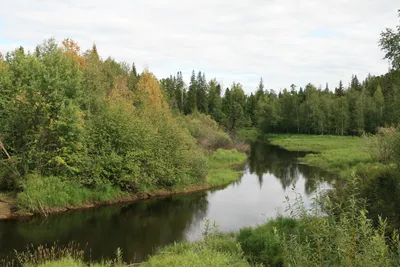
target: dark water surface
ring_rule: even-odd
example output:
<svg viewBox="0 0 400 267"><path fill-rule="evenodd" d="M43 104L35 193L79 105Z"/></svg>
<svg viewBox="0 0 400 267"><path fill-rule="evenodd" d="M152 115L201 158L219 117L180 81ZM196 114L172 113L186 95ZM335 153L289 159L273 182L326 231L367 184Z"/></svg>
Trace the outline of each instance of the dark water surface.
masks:
<svg viewBox="0 0 400 267"><path fill-rule="evenodd" d="M295 158L304 156L306 153L289 152L261 142L252 144L249 160L243 175L240 180L224 188L191 194L181 195L124 205L104 207L81 211L74 211L59 215L53 215L46 218L38 217L24 221L0 221L0 259L12 255L14 250L24 250L27 245L52 244L57 241L61 246L73 241L89 248L87 257L93 260L98 260L102 258L113 258L118 247L122 249L125 261L142 261L158 247L177 241L200 239L205 217L216 222L222 231L236 230L245 226L253 226L262 223L268 219L276 216L278 212L283 213L286 206L284 202L287 195L293 196L291 188L294 184L297 192L301 194L306 202L310 199L317 186L317 177L323 177L327 184L334 179L332 175L314 167L299 163Z"/></svg>

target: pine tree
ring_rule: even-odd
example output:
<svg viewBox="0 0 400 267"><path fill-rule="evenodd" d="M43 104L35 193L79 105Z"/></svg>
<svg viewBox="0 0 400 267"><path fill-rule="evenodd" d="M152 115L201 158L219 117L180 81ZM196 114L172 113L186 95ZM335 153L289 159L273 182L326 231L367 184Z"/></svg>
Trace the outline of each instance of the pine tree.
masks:
<svg viewBox="0 0 400 267"><path fill-rule="evenodd" d="M131 91L135 91L137 83L139 78L137 74L137 69L136 71L135 63L132 63L132 66L130 71L129 74L127 81L127 85L128 87Z"/></svg>
<svg viewBox="0 0 400 267"><path fill-rule="evenodd" d="M177 74L176 79L175 97L178 108L181 111L179 112L183 112L184 108L184 101L186 92L185 87L185 83L183 80L182 72L179 71Z"/></svg>
<svg viewBox="0 0 400 267"><path fill-rule="evenodd" d="M196 76L194 71L193 69L191 77L188 91L187 95L187 99L185 105L185 114L189 114L192 113L197 110L198 105L197 104L197 85Z"/></svg>
<svg viewBox="0 0 400 267"><path fill-rule="evenodd" d="M208 105L208 114L210 114L213 119L218 122L221 122L222 118L222 99L220 93L220 86L215 79L213 79L209 82L209 86Z"/></svg>
<svg viewBox="0 0 400 267"><path fill-rule="evenodd" d="M226 129L230 129L231 124L230 121L232 109L232 98L231 93L229 88L226 88L223 99L222 100L222 122Z"/></svg>
<svg viewBox="0 0 400 267"><path fill-rule="evenodd" d="M356 75L353 75L351 81L350 89L352 90L361 91L362 89L361 85Z"/></svg>
<svg viewBox="0 0 400 267"><path fill-rule="evenodd" d="M256 100L258 101L258 100L263 98L265 94L265 88L264 83L262 78L260 78L260 81L256 91L255 96Z"/></svg>
<svg viewBox="0 0 400 267"><path fill-rule="evenodd" d="M257 126L257 119L256 114L257 100L255 96L252 92L249 97L247 99L247 108L246 108L249 118L251 122L251 126Z"/></svg>
<svg viewBox="0 0 400 267"><path fill-rule="evenodd" d="M376 104L377 114L376 113L377 118L378 126L383 126L383 116L384 102L384 98L382 92L381 86L379 84L373 96L373 99L375 106Z"/></svg>
<svg viewBox="0 0 400 267"><path fill-rule="evenodd" d="M342 81L340 79L339 86L340 87L335 88L335 95L339 97L344 96L345 94L345 92Z"/></svg>
<svg viewBox="0 0 400 267"><path fill-rule="evenodd" d="M207 113L208 109L207 97L208 93L207 83L206 78L204 73L202 74L199 70L197 77L197 86L196 90L197 108L199 112L203 113Z"/></svg>

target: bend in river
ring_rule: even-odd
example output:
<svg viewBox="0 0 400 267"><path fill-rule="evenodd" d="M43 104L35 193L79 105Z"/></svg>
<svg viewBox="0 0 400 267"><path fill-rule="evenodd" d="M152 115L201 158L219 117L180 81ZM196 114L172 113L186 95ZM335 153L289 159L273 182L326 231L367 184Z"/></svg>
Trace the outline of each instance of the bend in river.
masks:
<svg viewBox="0 0 400 267"><path fill-rule="evenodd" d="M216 222L220 230L225 231L237 230L243 227L260 224L284 211L286 206L284 202L287 195L292 196L291 190L294 185L297 192L301 194L306 203L310 198L317 187L318 178L323 178L327 185L336 177L317 168L300 163L296 159L307 154L300 152L290 152L262 142L252 143L247 165L240 180L223 188L215 189L197 193L180 195L129 204L103 207L88 210L74 211L58 215L52 215L46 218L38 217L24 221L0 221L0 258L12 257L14 250L20 251L25 250L27 245L52 244L56 242L60 245L65 245L72 241L90 249L86 256L92 260L99 260L103 258L114 258L117 248L122 248L124 260L128 262L133 261L138 262L143 261L159 247L176 241L195 240L201 237L205 217Z"/></svg>

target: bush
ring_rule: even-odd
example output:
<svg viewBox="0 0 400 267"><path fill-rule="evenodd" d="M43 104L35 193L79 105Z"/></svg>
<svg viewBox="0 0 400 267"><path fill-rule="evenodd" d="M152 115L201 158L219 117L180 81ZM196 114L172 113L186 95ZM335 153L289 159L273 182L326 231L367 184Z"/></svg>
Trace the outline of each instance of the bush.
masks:
<svg viewBox="0 0 400 267"><path fill-rule="evenodd" d="M379 128L377 134L373 136L366 137L368 144L369 152L371 156L374 160L382 163L387 164L393 161L395 154L395 143L399 136L396 128L392 127L388 128Z"/></svg>
<svg viewBox="0 0 400 267"><path fill-rule="evenodd" d="M123 190L135 192L145 187L170 187L189 183L196 184L203 180L206 175L206 159L204 154L188 131L182 128L177 120L170 115L169 111L157 106L146 106L146 101L136 110L132 104L134 100L123 97L115 93L93 119L89 121L90 136L89 149L89 154L92 155L91 162L88 166L88 171L82 175L83 182L90 185L110 181L113 185L121 187ZM152 86L157 87L153 80Z"/></svg>
<svg viewBox="0 0 400 267"><path fill-rule="evenodd" d="M267 266L283 266L283 262L282 239L275 233L278 232L281 234L288 235L294 234L302 229L302 225L301 221L291 218L279 217L270 221L263 225L256 227L247 227L240 230L237 237L237 240L240 244L246 256L250 262L261 263Z"/></svg>
<svg viewBox="0 0 400 267"><path fill-rule="evenodd" d="M220 148L227 149L234 147L232 141L228 134L222 130L216 121L215 121L208 115L200 113L195 113L188 115L179 117L182 127L188 129L190 133L204 149L209 150L215 150Z"/></svg>
<svg viewBox="0 0 400 267"><path fill-rule="evenodd" d="M305 231L300 231L290 235L277 233L283 245L283 252L282 257L284 266L312 267L315 266L363 266L367 267L371 266L399 266L399 258L400 244L397 232L391 234L386 232L386 222L383 220L379 220L379 224L376 228L370 219L367 218L367 212L363 203L356 194L352 194L343 202L333 204L328 197L317 197L313 204L313 209L307 211L304 207L304 203L300 202L295 203L292 210L298 220L303 223ZM318 204L323 204L326 210L326 214L322 213ZM392 238L387 239L388 235Z"/></svg>

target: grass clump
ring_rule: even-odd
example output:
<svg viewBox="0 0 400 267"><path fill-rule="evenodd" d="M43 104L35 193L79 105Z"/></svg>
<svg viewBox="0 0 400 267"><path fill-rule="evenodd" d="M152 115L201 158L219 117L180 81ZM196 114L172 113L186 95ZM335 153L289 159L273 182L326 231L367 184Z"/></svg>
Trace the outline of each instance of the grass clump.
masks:
<svg viewBox="0 0 400 267"><path fill-rule="evenodd" d="M245 164L247 157L245 153L240 152L235 149L230 150L226 150L218 149L208 158L208 163L209 169L207 177L207 183L213 186L225 185L235 181L243 174L242 170L236 170Z"/></svg>
<svg viewBox="0 0 400 267"><path fill-rule="evenodd" d="M0 260L1 266L8 267L80 267L122 267L126 265L122 260L122 252L118 247L115 259L101 262L92 262L84 261L85 250L80 248L79 244L71 242L65 246L60 246L57 242L50 246L42 245L36 247L32 245L27 247L26 251L22 251L16 252L16 259L11 261L4 260Z"/></svg>
<svg viewBox="0 0 400 267"><path fill-rule="evenodd" d="M232 235L226 234L214 233L207 236L201 241L190 243L187 242L168 246L162 249L154 256L150 258L148 262L144 263L143 266L148 267L168 266L177 267L185 266L202 267L214 266L217 267L221 266L246 267L250 266L248 262L245 260L243 252L240 246Z"/></svg>
<svg viewBox="0 0 400 267"><path fill-rule="evenodd" d="M298 135L282 134L280 135L268 135L268 139L272 144L280 146L290 151L300 151L313 152L300 159L301 160L311 165L316 166L331 172L336 173L343 177L349 177L353 171L357 171L363 168L365 164L380 166L380 163L374 162L367 150L365 140L359 137L343 136L319 135Z"/></svg>
<svg viewBox="0 0 400 267"><path fill-rule="evenodd" d="M92 189L83 187L78 183L68 180L63 180L62 178L53 176L43 177L36 175L29 175L23 186L24 190L17 195L17 205L20 211L35 212L41 211L40 212L46 215L51 209L64 208L70 206L79 206L87 203L100 202L106 202L117 198L123 194L119 189L108 184L100 185Z"/></svg>

